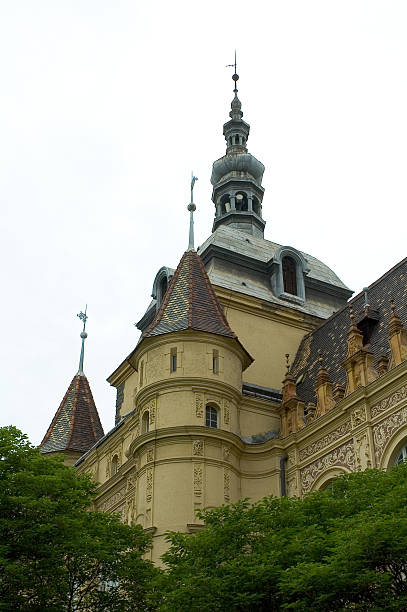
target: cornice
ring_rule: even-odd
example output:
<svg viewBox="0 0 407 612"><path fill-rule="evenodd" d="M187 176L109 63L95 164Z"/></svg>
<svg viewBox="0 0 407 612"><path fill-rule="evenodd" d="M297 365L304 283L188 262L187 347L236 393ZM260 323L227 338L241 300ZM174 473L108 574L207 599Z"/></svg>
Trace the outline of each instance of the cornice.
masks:
<svg viewBox="0 0 407 612"><path fill-rule="evenodd" d="M243 395L240 391L231 385L221 380L216 380L203 377L185 377L180 375L172 378L168 378L145 385L139 390L136 396L137 403L143 403L153 398L155 394L164 391L168 392L188 389L197 392L207 392L211 393L216 392L221 392L235 399L239 403Z"/></svg>

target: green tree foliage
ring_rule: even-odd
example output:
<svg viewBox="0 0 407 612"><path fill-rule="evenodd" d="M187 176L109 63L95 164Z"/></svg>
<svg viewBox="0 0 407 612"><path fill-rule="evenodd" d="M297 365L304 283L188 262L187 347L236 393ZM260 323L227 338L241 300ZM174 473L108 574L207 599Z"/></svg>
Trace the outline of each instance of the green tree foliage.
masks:
<svg viewBox="0 0 407 612"><path fill-rule="evenodd" d="M109 611L113 612L147 610L146 591L154 571L150 562L143 560L142 555L150 548L150 540L140 527L121 524L118 515L90 511L96 487L88 476L79 475L75 469L64 466L61 459L43 456L28 441L26 437L14 427L0 428L0 610L49 611Z"/></svg>
<svg viewBox="0 0 407 612"><path fill-rule="evenodd" d="M160 608L162 612L270 611L285 610L330 612L340 610L405 611L407 607L407 465L402 465L387 472L371 470L337 478L329 489L308 495L305 499L268 497L252 506L246 501L201 513L207 527L194 535L172 533L168 536L171 546L164 556L168 569L160 579Z"/></svg>

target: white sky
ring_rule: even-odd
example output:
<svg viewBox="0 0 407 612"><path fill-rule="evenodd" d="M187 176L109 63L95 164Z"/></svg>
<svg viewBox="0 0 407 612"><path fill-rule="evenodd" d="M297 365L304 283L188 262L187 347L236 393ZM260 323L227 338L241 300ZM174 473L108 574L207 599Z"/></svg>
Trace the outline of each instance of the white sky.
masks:
<svg viewBox="0 0 407 612"><path fill-rule="evenodd" d="M81 324L75 315L88 303L89 316L85 368L105 430L113 426L115 393L105 380L135 345L139 334L132 324L141 318L149 302L154 275L162 265L176 266L187 245L189 181L192 168L199 179L195 190L197 209L195 226L198 245L210 234L214 210L209 182L212 162L225 153L222 125L227 119L232 97L231 63L235 46L238 52L239 92L245 119L252 125L248 149L265 164L263 213L267 222L265 238L303 250L327 262L347 285L358 292L405 256L405 221L407 149L407 3L403 0L305 0L206 2L111 0L0 0L0 173L2 292L1 410L0 425L14 423L39 444L78 366Z"/></svg>

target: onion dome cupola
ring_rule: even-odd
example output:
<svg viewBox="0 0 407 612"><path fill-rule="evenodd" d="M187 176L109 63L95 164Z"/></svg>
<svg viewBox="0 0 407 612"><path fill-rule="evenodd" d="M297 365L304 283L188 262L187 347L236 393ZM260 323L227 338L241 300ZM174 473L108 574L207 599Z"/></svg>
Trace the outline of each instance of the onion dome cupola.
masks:
<svg viewBox="0 0 407 612"><path fill-rule="evenodd" d="M81 351L78 371L72 380L58 409L40 445L42 454L61 453L66 456L66 463L71 464L92 447L104 434L97 409L93 398L89 383L83 371L84 363L84 345L87 334L85 330L87 317L85 308L85 313L81 312L78 316L83 322L83 330L80 335L82 340Z"/></svg>
<svg viewBox="0 0 407 612"><path fill-rule="evenodd" d="M250 127L242 118L241 103L237 95L237 81L239 77L234 69L233 79L235 84L234 95L231 105L230 120L223 125L223 132L227 144L226 155L217 160L213 164L211 179L213 187L212 199L215 205L215 218L213 226L213 232L221 225L227 225L256 236L263 237L264 233L265 222L262 217L262 204L264 189L261 184L265 166L247 151L247 143Z"/></svg>

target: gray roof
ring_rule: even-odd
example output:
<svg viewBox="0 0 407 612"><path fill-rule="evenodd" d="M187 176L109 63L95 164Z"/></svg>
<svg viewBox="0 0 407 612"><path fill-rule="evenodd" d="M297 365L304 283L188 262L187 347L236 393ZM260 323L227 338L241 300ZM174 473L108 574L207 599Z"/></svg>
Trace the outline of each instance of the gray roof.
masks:
<svg viewBox="0 0 407 612"><path fill-rule="evenodd" d="M272 242L260 237L253 236L239 230L225 226L220 226L198 249L201 256L206 249L212 244L257 260L266 263L272 259L277 251L282 245ZM349 289L327 265L309 254L299 251L307 261L309 269L308 277L345 289Z"/></svg>
<svg viewBox="0 0 407 612"><path fill-rule="evenodd" d="M259 268L263 268L270 263L282 245L275 243L228 226L219 226L199 248L198 251L207 266L209 279L213 285L218 286L258 298L277 305L290 308L321 318L327 318L350 297L352 293L333 271L321 261L310 255L294 249L304 257L307 263L308 273L306 277L306 285L312 282L314 289L318 289L319 293L308 291L305 303L292 302L278 297L272 291L268 276L256 274L250 269L244 265L244 259L259 262ZM242 263L238 265L209 265L204 253L212 248L216 248L242 258ZM333 291L339 294L339 301L333 303L331 299L326 299L323 294L328 294Z"/></svg>

